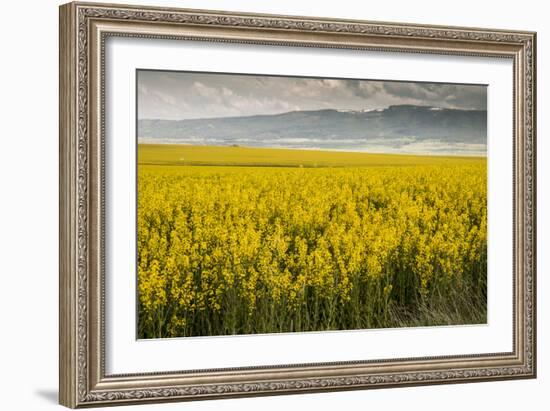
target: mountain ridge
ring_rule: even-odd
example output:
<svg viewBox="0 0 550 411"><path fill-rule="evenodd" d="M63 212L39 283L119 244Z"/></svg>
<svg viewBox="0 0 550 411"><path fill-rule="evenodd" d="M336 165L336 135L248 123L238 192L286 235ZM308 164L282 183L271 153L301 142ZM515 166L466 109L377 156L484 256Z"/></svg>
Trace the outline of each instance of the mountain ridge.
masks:
<svg viewBox="0 0 550 411"><path fill-rule="evenodd" d="M304 110L273 114L177 120L143 119L138 121L138 139L154 142L167 141L194 144L269 146L294 148L353 149L368 145L389 145L394 148L428 141L454 145L486 145L487 125L487 110L472 110L413 105L392 105L383 109L355 110L338 109Z"/></svg>

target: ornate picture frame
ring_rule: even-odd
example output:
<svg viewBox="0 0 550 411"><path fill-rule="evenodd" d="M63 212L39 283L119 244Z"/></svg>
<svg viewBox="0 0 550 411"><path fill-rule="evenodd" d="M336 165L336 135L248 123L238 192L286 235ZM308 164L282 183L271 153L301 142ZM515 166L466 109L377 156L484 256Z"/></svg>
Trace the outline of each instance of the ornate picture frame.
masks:
<svg viewBox="0 0 550 411"><path fill-rule="evenodd" d="M536 378L536 33L527 32L325 19L299 17L84 3L77 2L60 6L60 351L60 403L70 408L151 402L180 401L261 395L299 393L528 378ZM507 59L513 62L513 235L514 239L513 296L513 351L470 355L402 358L356 361L263 366L111 375L106 373L105 258L105 197L105 42L114 37L249 44L261 46L293 46L440 55L489 57Z"/></svg>

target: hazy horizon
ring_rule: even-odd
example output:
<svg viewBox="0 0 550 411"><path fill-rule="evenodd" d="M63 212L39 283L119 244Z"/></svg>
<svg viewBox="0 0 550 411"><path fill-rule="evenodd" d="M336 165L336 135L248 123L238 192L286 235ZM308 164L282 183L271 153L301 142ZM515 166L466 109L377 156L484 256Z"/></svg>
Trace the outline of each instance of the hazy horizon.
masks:
<svg viewBox="0 0 550 411"><path fill-rule="evenodd" d="M286 148L360 152L450 155L486 155L486 130L487 86L481 85L300 77L137 70L137 132L139 141L182 144Z"/></svg>

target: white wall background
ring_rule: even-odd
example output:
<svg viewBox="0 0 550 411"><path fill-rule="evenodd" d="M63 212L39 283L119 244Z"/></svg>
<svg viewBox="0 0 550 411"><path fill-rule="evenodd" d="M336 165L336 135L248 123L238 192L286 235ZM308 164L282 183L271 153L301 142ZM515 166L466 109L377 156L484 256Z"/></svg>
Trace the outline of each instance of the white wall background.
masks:
<svg viewBox="0 0 550 411"><path fill-rule="evenodd" d="M0 408L7 410L45 410L62 409L57 403L57 372L58 330L57 312L58 222L57 214L58 178L57 130L58 120L58 0L30 0L3 3L0 30L2 58L0 65L0 379ZM550 163L543 161L550 152L548 112L550 108L550 86L545 73L550 72L550 28L544 2L525 0L521 2L465 0L453 2L415 0L360 2L352 0L325 1L227 0L144 1L130 0L134 3L197 8L386 21L533 30L538 32L538 174L538 197L539 379L531 380L285 396L128 407L124 409L188 410L325 409L396 409L404 406L413 410L514 409L547 410L550 386L550 348L549 344L550 294L548 240L550 236L550 190L546 179L550 177Z"/></svg>

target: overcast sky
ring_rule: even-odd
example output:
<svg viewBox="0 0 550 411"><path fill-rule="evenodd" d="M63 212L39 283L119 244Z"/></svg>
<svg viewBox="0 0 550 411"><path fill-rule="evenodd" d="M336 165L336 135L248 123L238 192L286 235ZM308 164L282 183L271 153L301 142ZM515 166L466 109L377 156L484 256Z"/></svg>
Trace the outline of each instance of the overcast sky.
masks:
<svg viewBox="0 0 550 411"><path fill-rule="evenodd" d="M204 73L147 71L139 70L138 75L138 119L182 119L207 118L264 114L274 114L298 110L315 110L328 108L357 110L383 108L390 105L403 104L427 105L437 107L485 110L487 105L486 86L384 81L328 79Z"/></svg>

